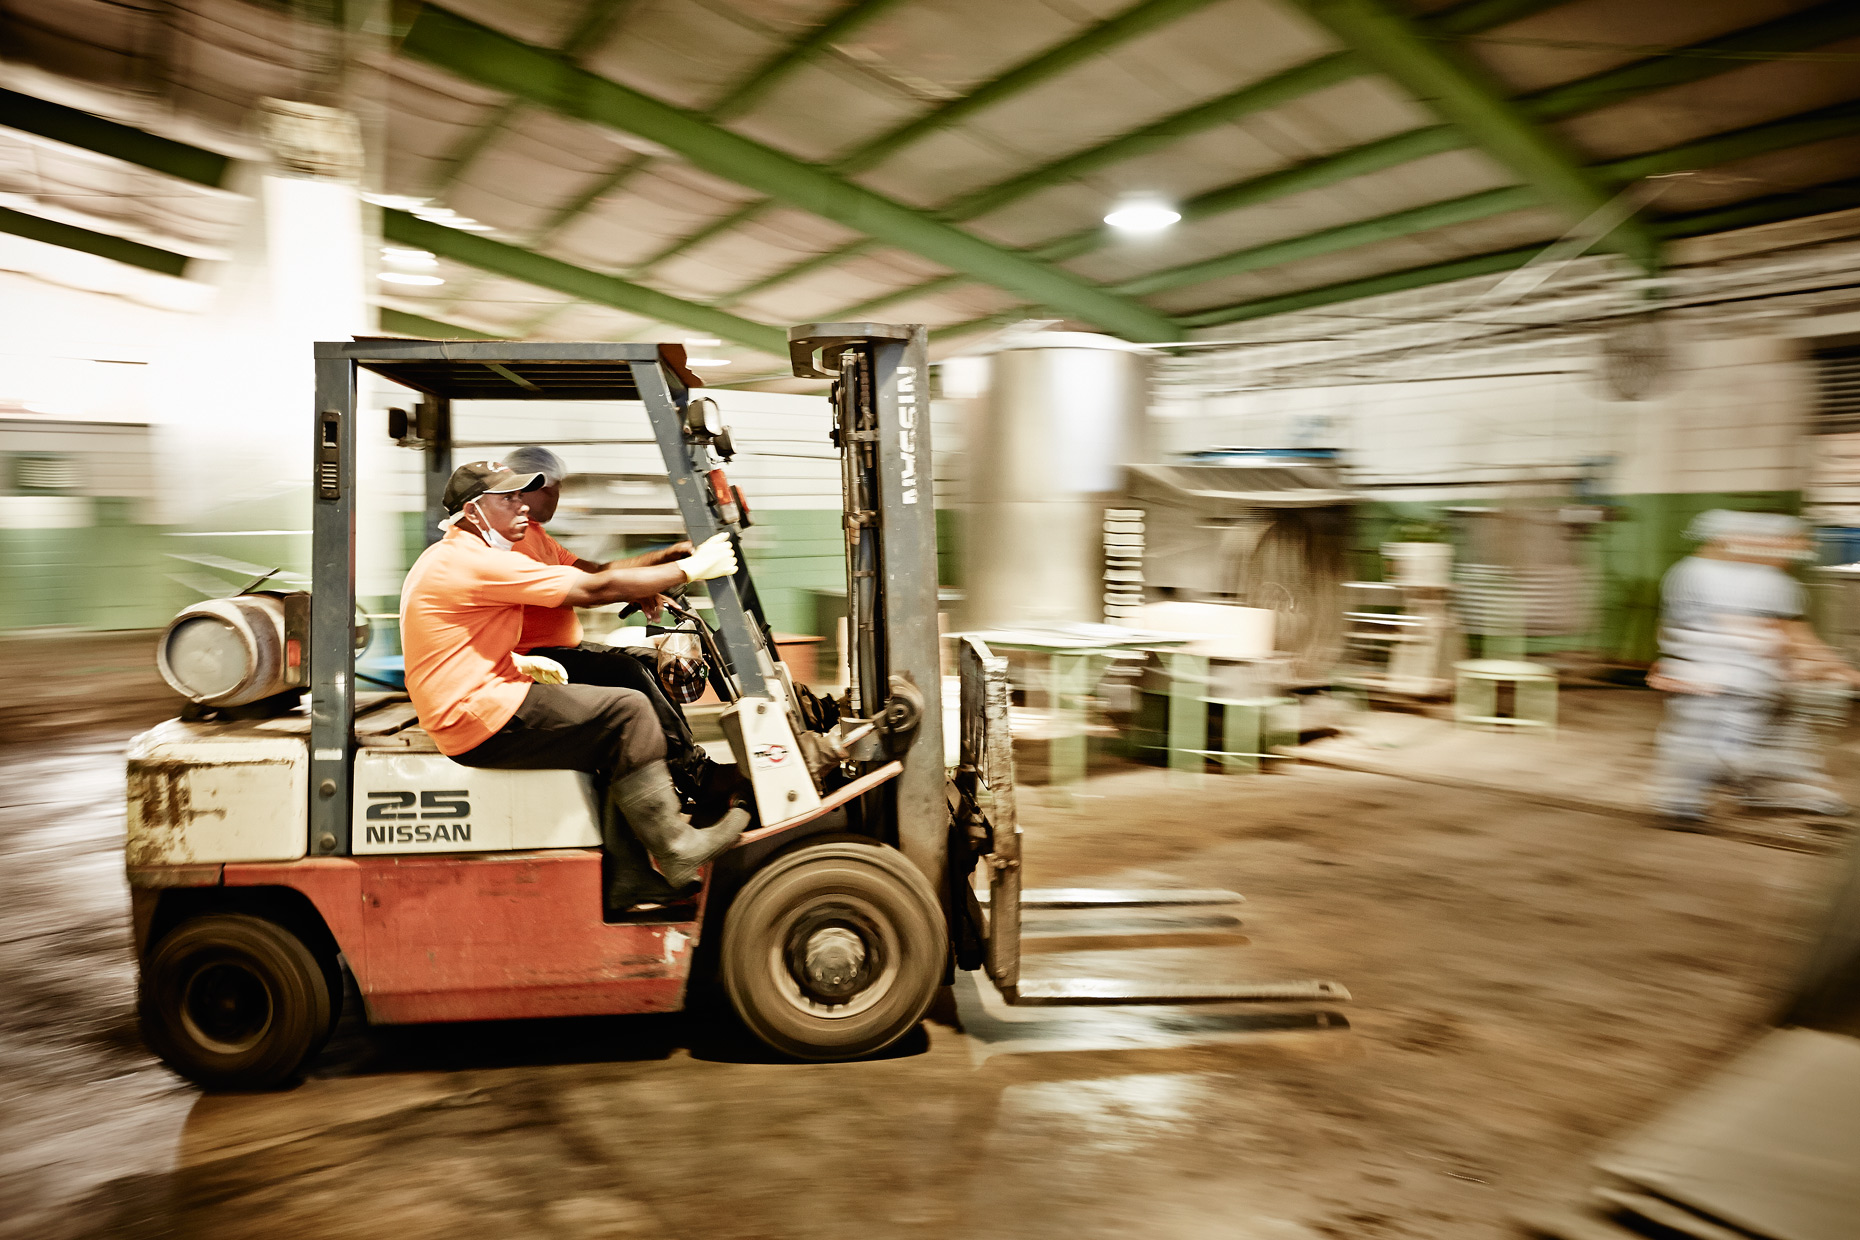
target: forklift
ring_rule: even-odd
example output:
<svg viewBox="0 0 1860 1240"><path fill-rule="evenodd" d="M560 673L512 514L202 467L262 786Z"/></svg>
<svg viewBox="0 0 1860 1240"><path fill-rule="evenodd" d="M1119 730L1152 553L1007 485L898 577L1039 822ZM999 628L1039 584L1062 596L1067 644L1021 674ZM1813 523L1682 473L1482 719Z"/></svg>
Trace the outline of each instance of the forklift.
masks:
<svg viewBox="0 0 1860 1240"><path fill-rule="evenodd" d="M524 343L369 338L315 345L312 573L308 592L263 588L193 605L172 621L158 648L159 670L190 702L183 714L134 738L127 757L127 853L143 1038L178 1073L211 1088L264 1089L295 1079L337 1025L349 977L371 1025L675 1011L719 994L754 1036L794 1060L841 1061L875 1054L915 1028L954 970L984 970L1007 1002L1022 1005L1340 1001L1349 995L1332 981L1206 986L1021 978L1019 952L1022 908L1090 909L1235 903L1230 891L1022 891L1005 662L972 636L959 642L960 759L946 768L925 330L921 326L842 323L799 326L788 333L795 375L831 380L831 438L841 457L848 602L847 690L829 699L794 681L778 655L745 558L735 576L708 582L709 608L673 604L672 622L698 639L732 761L752 789L753 820L737 846L710 866L689 903L617 914L603 910L598 796L579 771L470 769L438 753L404 694L358 683L355 567L357 376L366 369L419 395L412 411L390 410L390 435L424 451L429 530L451 468L451 404L464 400L610 402L616 418L647 417L690 541L741 533L751 519L744 495L728 482L729 431L676 344ZM679 782L694 815L704 790Z"/></svg>

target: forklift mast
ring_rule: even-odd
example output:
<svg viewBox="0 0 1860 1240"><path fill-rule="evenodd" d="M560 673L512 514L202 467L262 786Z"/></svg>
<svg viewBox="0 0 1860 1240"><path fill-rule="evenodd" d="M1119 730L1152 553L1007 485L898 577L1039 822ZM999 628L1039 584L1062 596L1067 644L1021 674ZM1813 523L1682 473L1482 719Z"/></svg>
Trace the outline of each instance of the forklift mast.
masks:
<svg viewBox="0 0 1860 1240"><path fill-rule="evenodd" d="M949 814L946 800L938 616L938 564L927 374L927 336L921 324L825 323L796 326L789 331L791 359L797 377L832 378L833 441L841 453L848 610L848 667L850 703L854 716L888 715L896 733L917 716L894 796L899 847L939 891L945 886Z"/></svg>

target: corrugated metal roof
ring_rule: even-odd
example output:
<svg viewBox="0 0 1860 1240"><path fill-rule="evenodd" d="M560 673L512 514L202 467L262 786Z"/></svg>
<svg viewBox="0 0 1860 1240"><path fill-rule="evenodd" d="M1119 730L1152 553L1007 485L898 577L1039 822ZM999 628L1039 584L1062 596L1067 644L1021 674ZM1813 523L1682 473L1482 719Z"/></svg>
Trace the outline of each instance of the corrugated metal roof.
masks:
<svg viewBox="0 0 1860 1240"><path fill-rule="evenodd" d="M850 226L779 203L642 271L640 264L759 201L761 194L632 136L548 112L403 55L384 59L385 193L429 197L492 226L499 239L777 325L826 314L948 274L940 262L884 245L743 297L736 291L860 238ZM849 175L857 183L927 212L1339 50L1337 39L1284 0L1211 0L1114 43ZM35 68L103 88L119 119L163 132L214 133L221 150L251 145L243 128L259 97L309 98L337 63L333 31L246 0L204 0L140 10L101 0L38 0L0 13L11 62L0 75L23 86ZM830 166L896 126L947 104L1134 7L1137 0L902 0L795 65L723 126L802 160ZM1388 79L1366 74L1147 146L958 224L997 245L1026 248L1089 230L1121 195L1141 191L1177 201L1440 123L1434 111ZM848 9L845 0L638 0L618 7L605 37L580 53L585 68L677 106L702 113ZM1063 269L1107 283L1513 183L1514 171L1470 145L1197 220L1150 240L1117 239L1060 262ZM1711 75L1554 123L1553 131L1586 161L1604 162L1860 98L1860 33L1767 61L1689 55ZM1520 96L1794 14L1829 10L1796 0L1575 0L1458 40L1460 52ZM169 179L0 133L0 187L46 215L81 210L98 228L210 250L231 226L224 202L172 193ZM1148 306L1177 314L1554 239L1572 220L1546 208L1478 219L1147 295ZM1654 214L1703 210L1860 176L1860 137L1843 135L1701 171L1662 191ZM395 289L392 305L483 330L521 330L563 296L446 265L447 284L426 295ZM447 8L519 40L556 47L585 23L589 0L448 0ZM954 281L873 312L947 326L1010 310L1022 300L980 281ZM650 330L638 317L600 306L558 312L537 331ZM632 161L639 166L557 228L551 222ZM1420 0L1408 13L1450 12L1450 0ZM462 168L450 162L475 135L485 140Z"/></svg>

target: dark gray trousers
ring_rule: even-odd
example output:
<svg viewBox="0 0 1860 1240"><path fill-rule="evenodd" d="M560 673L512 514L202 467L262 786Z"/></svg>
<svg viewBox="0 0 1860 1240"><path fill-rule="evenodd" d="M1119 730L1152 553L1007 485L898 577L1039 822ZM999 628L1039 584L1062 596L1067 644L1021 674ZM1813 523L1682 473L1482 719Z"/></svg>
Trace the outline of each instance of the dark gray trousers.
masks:
<svg viewBox="0 0 1860 1240"><path fill-rule="evenodd" d="M651 701L639 690L586 684L545 685L532 683L516 713L501 729L472 749L452 757L454 761L473 767L511 769L571 769L594 773L608 783L667 755L665 734Z"/></svg>

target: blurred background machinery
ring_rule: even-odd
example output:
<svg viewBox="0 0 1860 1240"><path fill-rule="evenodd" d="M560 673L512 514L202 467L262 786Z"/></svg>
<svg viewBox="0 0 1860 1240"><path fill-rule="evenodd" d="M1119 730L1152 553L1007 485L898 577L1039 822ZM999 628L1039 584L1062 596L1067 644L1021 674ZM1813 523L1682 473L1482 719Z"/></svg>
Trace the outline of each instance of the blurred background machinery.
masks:
<svg viewBox="0 0 1860 1240"><path fill-rule="evenodd" d="M1133 464L1127 475L1128 508L1143 513L1145 599L1228 603L1273 612L1273 649L1287 657L1290 681L1310 685L1327 683L1342 648L1344 597L1351 536L1350 511L1357 498L1343 483L1335 450L1220 448L1192 453L1169 464Z"/></svg>

